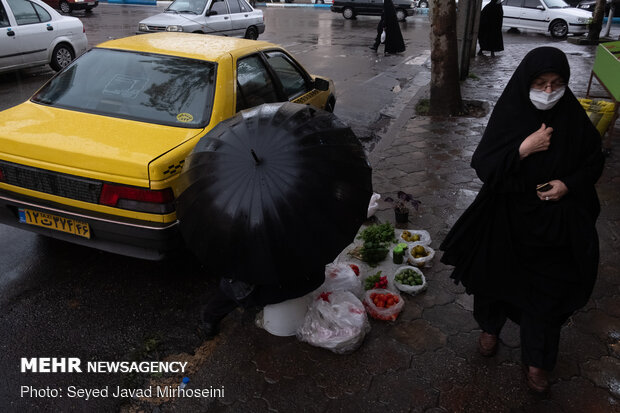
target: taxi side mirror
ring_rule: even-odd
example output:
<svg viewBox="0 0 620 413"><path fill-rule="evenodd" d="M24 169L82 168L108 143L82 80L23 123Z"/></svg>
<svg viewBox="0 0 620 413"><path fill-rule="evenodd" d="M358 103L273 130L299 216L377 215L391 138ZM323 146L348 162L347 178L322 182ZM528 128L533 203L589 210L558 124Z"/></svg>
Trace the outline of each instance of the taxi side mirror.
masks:
<svg viewBox="0 0 620 413"><path fill-rule="evenodd" d="M326 80L322 78L317 77L314 81L314 88L321 91L325 91L329 90L329 82Z"/></svg>

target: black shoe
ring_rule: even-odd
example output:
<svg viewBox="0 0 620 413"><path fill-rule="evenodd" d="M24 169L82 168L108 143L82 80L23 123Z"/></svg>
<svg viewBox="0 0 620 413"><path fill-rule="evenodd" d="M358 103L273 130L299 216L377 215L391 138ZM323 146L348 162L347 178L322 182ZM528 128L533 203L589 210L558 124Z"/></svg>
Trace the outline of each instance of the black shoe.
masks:
<svg viewBox="0 0 620 413"><path fill-rule="evenodd" d="M369 46L370 49L376 52L378 50L378 46L376 46L372 45L374 46Z"/></svg>
<svg viewBox="0 0 620 413"><path fill-rule="evenodd" d="M205 339L210 340L214 338L218 335L219 331L219 322L203 321L201 325L201 333L204 335Z"/></svg>
<svg viewBox="0 0 620 413"><path fill-rule="evenodd" d="M491 53L491 57L495 57L495 54L492 50Z"/></svg>
<svg viewBox="0 0 620 413"><path fill-rule="evenodd" d="M480 56L484 56L483 52L484 51L480 50L477 55Z"/></svg>

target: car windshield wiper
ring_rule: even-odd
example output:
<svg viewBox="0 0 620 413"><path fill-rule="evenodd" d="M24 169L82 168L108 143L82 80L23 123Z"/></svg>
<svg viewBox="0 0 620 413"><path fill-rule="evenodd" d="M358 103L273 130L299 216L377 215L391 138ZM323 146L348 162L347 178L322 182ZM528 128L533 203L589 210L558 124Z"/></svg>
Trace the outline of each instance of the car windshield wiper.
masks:
<svg viewBox="0 0 620 413"><path fill-rule="evenodd" d="M178 11L173 9L165 9L164 12L171 12L177 14L178 14Z"/></svg>
<svg viewBox="0 0 620 413"><path fill-rule="evenodd" d="M180 10L182 11L178 11L178 13L191 13L196 15L197 14L195 11L191 10Z"/></svg>

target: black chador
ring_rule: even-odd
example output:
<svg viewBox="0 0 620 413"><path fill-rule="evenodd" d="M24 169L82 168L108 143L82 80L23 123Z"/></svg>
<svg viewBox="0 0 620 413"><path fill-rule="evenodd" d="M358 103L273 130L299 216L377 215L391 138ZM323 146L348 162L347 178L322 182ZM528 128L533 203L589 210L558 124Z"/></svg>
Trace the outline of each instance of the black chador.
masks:
<svg viewBox="0 0 620 413"><path fill-rule="evenodd" d="M462 283L468 292L488 303L504 303L507 315L516 321L527 320L529 331L545 330L550 343L536 343L542 336L533 337L534 344L556 349L556 354L534 354L525 347L523 355L525 364L550 370L554 367L561 324L576 310L585 305L590 297L597 274L599 255L598 237L595 225L600 209L595 184L602 172L604 160L601 150L601 137L568 87L560 100L550 110L539 110L530 102L531 83L543 73L556 73L568 84L570 70L565 54L553 47L542 47L533 50L522 60L496 104L480 143L473 155L471 163L483 185L476 199L458 220L441 245L443 251L442 262L456 266L451 276L457 283ZM544 124L553 128L549 148L520 159L519 148L523 140ZM536 186L551 180L561 180L569 190L560 200L545 202L536 195ZM497 335L502 323L500 319L494 330L489 332Z"/></svg>

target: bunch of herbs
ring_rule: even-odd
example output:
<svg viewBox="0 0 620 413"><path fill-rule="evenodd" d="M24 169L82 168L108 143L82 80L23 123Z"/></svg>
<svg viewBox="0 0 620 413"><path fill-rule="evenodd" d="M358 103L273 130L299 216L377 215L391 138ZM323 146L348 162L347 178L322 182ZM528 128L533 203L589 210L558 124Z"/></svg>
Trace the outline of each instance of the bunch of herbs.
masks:
<svg viewBox="0 0 620 413"><path fill-rule="evenodd" d="M389 244L396 241L394 232L394 228L390 222L372 225L362 230L358 238L363 240L364 242L361 252L362 258L363 260L371 265L375 265L384 259L389 250Z"/></svg>

